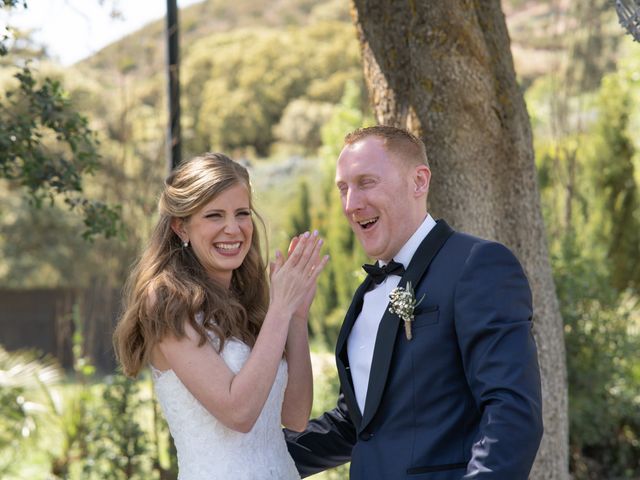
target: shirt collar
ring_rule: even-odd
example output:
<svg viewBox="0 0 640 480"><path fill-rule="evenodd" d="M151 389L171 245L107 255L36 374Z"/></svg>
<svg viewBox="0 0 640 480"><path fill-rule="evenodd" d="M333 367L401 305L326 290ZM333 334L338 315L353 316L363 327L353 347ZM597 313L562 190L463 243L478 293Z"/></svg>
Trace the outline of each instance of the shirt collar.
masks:
<svg viewBox="0 0 640 480"><path fill-rule="evenodd" d="M393 258L393 260L403 265L406 270L412 258L422 241L436 225L435 219L428 213L426 217L418 228L410 238ZM385 265L388 263L380 260L379 260L380 265Z"/></svg>

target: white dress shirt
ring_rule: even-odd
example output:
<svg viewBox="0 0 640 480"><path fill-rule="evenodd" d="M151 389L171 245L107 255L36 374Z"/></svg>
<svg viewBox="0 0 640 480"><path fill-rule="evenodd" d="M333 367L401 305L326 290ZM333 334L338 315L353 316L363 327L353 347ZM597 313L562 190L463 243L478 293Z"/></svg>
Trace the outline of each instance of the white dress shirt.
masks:
<svg viewBox="0 0 640 480"><path fill-rule="evenodd" d="M399 284L401 277L397 275L389 275L386 279L364 295L363 306L361 311L356 320L348 338L347 350L351 374L356 397L361 413L364 413L365 404L374 349L378 328L383 315L387 308L389 301L389 294ZM407 268L412 258L422 241L436 224L435 220L428 213L426 218L393 259ZM381 266L387 263L379 260Z"/></svg>

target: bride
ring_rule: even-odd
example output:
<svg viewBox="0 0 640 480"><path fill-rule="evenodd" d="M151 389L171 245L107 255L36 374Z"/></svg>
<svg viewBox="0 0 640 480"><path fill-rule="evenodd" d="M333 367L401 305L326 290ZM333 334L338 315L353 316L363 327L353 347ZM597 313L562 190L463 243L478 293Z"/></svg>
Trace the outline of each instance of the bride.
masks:
<svg viewBox="0 0 640 480"><path fill-rule="evenodd" d="M146 364L151 367L156 394L177 447L180 480L247 479L300 479L286 448L281 426L302 431L307 424L312 402L312 379L307 330L307 314L315 293L317 278L329 259L319 253L322 242L317 235L308 232L293 240L288 258L277 252L271 266L269 290L254 219L248 173L244 167L223 155L209 153L183 163L168 177L159 202L160 217L148 245L130 276L125 289L124 310L114 333L114 347L125 374L134 378Z"/></svg>

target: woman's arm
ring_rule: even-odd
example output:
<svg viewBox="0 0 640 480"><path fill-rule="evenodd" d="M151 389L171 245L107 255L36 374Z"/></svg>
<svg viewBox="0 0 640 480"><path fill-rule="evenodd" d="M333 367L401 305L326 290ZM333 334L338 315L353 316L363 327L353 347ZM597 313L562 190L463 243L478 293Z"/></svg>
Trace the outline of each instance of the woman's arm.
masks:
<svg viewBox="0 0 640 480"><path fill-rule="evenodd" d="M200 336L188 323L185 327L186 336L182 338L168 337L162 340L154 351L154 363L159 356L156 366L160 368L164 365L172 369L185 386L206 409L225 425L237 431L248 432L254 425L265 403L273 384L286 342L293 313L300 306L309 290L314 286L318 275L327 261L318 260L319 247L315 236L304 239L286 261L278 256L272 274L271 302L259 335L247 361L237 375L233 373L210 344L198 345Z"/></svg>
<svg viewBox="0 0 640 480"><path fill-rule="evenodd" d="M294 317L290 324L286 345L286 355L288 367L288 381L282 408L282 424L287 428L294 431L302 431L306 428L311 411L313 396L313 380L308 338L307 317L298 318Z"/></svg>
<svg viewBox="0 0 640 480"><path fill-rule="evenodd" d="M304 300L293 314L286 345L286 353L288 365L288 382L283 404L281 417L283 426L293 431L303 431L307 426L312 407L313 395L313 380L308 337L308 319L310 308L316 293L317 282L306 294ZM288 251L290 255L303 237L299 236L292 239ZM316 244L319 249L323 242L320 238ZM324 265L328 259L326 255L322 260ZM317 238L318 232L314 231L313 236Z"/></svg>
<svg viewBox="0 0 640 480"><path fill-rule="evenodd" d="M158 348L166 362L194 397L213 415L227 427L242 432L250 431L262 410L274 381L285 344L291 314L284 310L280 311L270 308L251 354L237 375L232 372L221 357L208 342L199 347L200 335L187 323L185 327L185 337L178 339L174 337L167 337L159 343Z"/></svg>

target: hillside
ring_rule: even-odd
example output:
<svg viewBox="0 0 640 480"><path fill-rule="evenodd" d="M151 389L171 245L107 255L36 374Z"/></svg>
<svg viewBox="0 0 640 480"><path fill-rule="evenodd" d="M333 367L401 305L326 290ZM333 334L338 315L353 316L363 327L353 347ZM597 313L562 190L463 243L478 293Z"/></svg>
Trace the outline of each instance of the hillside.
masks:
<svg viewBox="0 0 640 480"><path fill-rule="evenodd" d="M179 10L180 41L183 54L195 41L213 35L241 29L285 29L292 26L303 26L318 21L341 21L346 23L350 21L347 4L344 0L273 0L267 3L250 0L237 0L230 2L223 0L207 0ZM165 56L165 20L161 19L150 23L141 29L111 44L92 56L80 62L78 66L105 71L127 69L142 77L153 71L164 70Z"/></svg>
<svg viewBox="0 0 640 480"><path fill-rule="evenodd" d="M358 85L362 110L368 109L358 43L345 0L273 0L265 4L248 0L207 0L180 11L182 120L185 156L208 150L222 150L236 155L266 157L278 150L277 143L303 146L296 153L312 153L319 145L319 130L342 97L348 82ZM503 2L517 75L524 90L549 73L568 72L562 82L571 87L573 81L582 91L597 88L602 74L614 68L617 42L622 35L612 8L603 0L590 0L588 5L576 5L567 0L509 0ZM112 119L117 104L132 124L130 128L147 130L143 142L151 146L153 138L161 144L165 127L158 122L158 112L166 111L165 20L160 19L110 45L66 72L73 95L84 102L87 110L96 113L97 129L108 132L116 141L124 140L114 132L122 127L120 118ZM140 146L140 136L125 132L126 140ZM587 78L591 85L578 84ZM573 71L575 64L583 71Z"/></svg>
<svg viewBox="0 0 640 480"><path fill-rule="evenodd" d="M351 25L347 0L274 0L262 3L251 0L237 0L233 2L222 0L207 0L180 10L179 18L181 48L184 54L195 41L216 34L242 29L285 29L289 27L308 25L318 21L335 20ZM538 1L507 0L503 5L512 42L512 51L518 74L527 85L537 77L554 70L564 53L565 37L576 26L569 17L571 5L570 0L552 1L548 0ZM104 71L126 70L141 78L164 68L165 56L165 23L162 19L150 23L143 28L115 42L78 65ZM621 34L617 29L612 34Z"/></svg>

